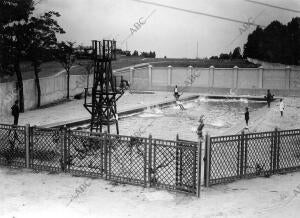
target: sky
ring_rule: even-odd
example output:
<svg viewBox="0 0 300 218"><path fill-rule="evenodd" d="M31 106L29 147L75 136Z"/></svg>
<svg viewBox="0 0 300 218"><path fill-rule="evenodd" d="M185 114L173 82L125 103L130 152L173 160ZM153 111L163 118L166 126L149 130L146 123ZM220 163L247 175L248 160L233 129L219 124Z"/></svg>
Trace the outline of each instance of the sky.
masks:
<svg viewBox="0 0 300 218"><path fill-rule="evenodd" d="M300 0L294 0L243 0L141 0L42 0L37 6L37 13L42 13L51 10L60 12L61 17L57 20L67 33L57 37L61 40L75 41L77 45L91 45L91 40L115 39L119 48L131 50L146 51L155 51L157 57L180 58L196 58L198 53L199 58L208 57L222 53L231 51L238 46L242 48L247 40L247 36L257 27L254 26L222 19L223 18L228 18L244 22L251 22L263 26L267 26L272 20L277 20L284 24L288 23L293 17L300 17ZM220 17L219 18L177 10L156 5L143 3L142 1L157 3L187 10L199 12ZM255 3L258 2L273 5L290 10L285 10Z"/></svg>

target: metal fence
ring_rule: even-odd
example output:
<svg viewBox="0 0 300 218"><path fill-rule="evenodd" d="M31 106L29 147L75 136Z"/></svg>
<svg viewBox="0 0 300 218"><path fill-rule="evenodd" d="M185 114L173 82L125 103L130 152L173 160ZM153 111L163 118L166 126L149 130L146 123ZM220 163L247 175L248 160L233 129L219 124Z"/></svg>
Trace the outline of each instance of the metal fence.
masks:
<svg viewBox="0 0 300 218"><path fill-rule="evenodd" d="M65 172L81 176L98 177L118 182L144 186L145 187L153 187L199 195L200 181L200 175L199 170L200 162L198 153L201 151L197 142L192 142L180 140L172 141L153 139L150 135L149 138L94 133L79 131L72 131L64 128L56 129L32 127L21 127L5 125L0 125L0 164L24 167L28 167L37 170L44 170L54 172Z"/></svg>
<svg viewBox="0 0 300 218"><path fill-rule="evenodd" d="M23 126L19 126L0 124L0 164L3 165L15 167L26 167L26 136L25 127Z"/></svg>
<svg viewBox="0 0 300 218"><path fill-rule="evenodd" d="M205 184L206 186L234 181L235 179L248 178L260 176L269 176L273 174L284 172L291 172L300 169L300 130L294 130L278 131L276 130L272 132L266 132L235 135L215 137L207 137L206 146L205 180Z"/></svg>

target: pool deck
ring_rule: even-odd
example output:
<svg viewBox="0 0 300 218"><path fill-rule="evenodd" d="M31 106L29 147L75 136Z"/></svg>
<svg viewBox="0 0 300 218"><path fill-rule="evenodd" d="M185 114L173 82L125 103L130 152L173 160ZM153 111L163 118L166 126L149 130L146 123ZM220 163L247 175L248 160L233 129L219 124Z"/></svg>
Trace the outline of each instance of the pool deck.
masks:
<svg viewBox="0 0 300 218"><path fill-rule="evenodd" d="M23 125L30 124L31 126L50 127L64 125L68 123L82 122L90 119L90 115L88 111L83 107L84 99L79 100L74 100L57 105L41 109L30 110L20 114L19 125ZM173 93L169 92L155 92L152 94L131 94L127 91L120 99L117 103L118 112L126 115L127 111L134 113L156 105L166 105L174 103ZM0 119L0 123L11 124L13 123L13 117L11 116L6 117L2 116ZM199 96L197 93L185 93L180 100L185 99L195 98Z"/></svg>

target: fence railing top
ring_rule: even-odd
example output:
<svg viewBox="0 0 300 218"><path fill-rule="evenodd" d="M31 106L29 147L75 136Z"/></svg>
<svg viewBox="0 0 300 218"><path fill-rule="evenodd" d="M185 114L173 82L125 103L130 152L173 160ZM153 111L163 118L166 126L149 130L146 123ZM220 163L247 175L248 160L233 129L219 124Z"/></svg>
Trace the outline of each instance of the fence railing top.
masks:
<svg viewBox="0 0 300 218"><path fill-rule="evenodd" d="M21 129L21 130L25 129L25 126L19 125L4 124L0 124L0 129L4 129L2 128L6 129L11 128Z"/></svg>
<svg viewBox="0 0 300 218"><path fill-rule="evenodd" d="M216 136L210 137L210 140L213 141L226 141L226 140L230 141L235 140L239 140L241 136L243 136L249 138L253 138L258 137L256 138L271 137L275 132L275 130L273 131L258 132L252 133L248 133L232 135ZM290 135L296 134L300 134L300 129L293 129L289 130L277 130L277 133L281 135L287 135L292 134Z"/></svg>

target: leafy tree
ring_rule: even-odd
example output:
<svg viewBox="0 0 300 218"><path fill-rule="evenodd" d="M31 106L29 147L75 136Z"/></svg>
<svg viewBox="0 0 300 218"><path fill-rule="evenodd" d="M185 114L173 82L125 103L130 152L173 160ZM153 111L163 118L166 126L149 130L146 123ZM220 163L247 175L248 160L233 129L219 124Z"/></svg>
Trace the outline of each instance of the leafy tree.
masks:
<svg viewBox="0 0 300 218"><path fill-rule="evenodd" d="M85 69L85 70L87 77L87 91L89 88L89 77L92 72L94 65L94 64L93 60L86 60L84 61L79 61L78 64L79 65L84 67Z"/></svg>
<svg viewBox="0 0 300 218"><path fill-rule="evenodd" d="M34 8L34 4L33 0L2 0L0 3L0 51L1 71L4 73L16 73L17 79L17 86L19 93L20 112L24 112L24 102L23 85L22 76L20 68L20 64L21 60L24 55L26 49L26 45L24 44L25 32L25 25L28 21L29 17L33 12Z"/></svg>
<svg viewBox="0 0 300 218"><path fill-rule="evenodd" d="M147 58L155 58L156 56L155 52L150 51L149 53L147 52L142 52L141 55L142 57Z"/></svg>
<svg viewBox="0 0 300 218"><path fill-rule="evenodd" d="M135 50L132 55L133 56L139 56L138 52L139 51Z"/></svg>
<svg viewBox="0 0 300 218"><path fill-rule="evenodd" d="M244 46L244 55L243 53L244 58L248 57L262 59L263 55L263 29L259 27L257 27L255 31L251 34L248 37L247 43Z"/></svg>
<svg viewBox="0 0 300 218"><path fill-rule="evenodd" d="M65 70L66 70L67 74L67 99L69 99L69 94L70 76L70 72L71 68L75 62L74 47L75 42L66 42L62 41L64 42L59 43L55 52L55 55L57 59L62 65Z"/></svg>
<svg viewBox="0 0 300 218"><path fill-rule="evenodd" d="M226 59L224 60L230 59L230 58L229 54L223 53L222 52L219 56L219 59Z"/></svg>
<svg viewBox="0 0 300 218"><path fill-rule="evenodd" d="M208 59L215 60L213 59L218 59L218 56L212 56Z"/></svg>
<svg viewBox="0 0 300 218"><path fill-rule="evenodd" d="M231 56L232 59L242 59L241 50L241 48L240 47L236 47L233 52Z"/></svg>
<svg viewBox="0 0 300 218"><path fill-rule="evenodd" d="M37 85L38 98L38 102L37 107L40 107L41 103L41 92L39 78L40 66L43 60L47 59L47 56L51 56L51 53L57 44L56 34L59 33L61 34L66 32L59 26L57 22L53 17L58 17L61 15L56 12L51 11L46 13L39 17L31 17L26 27L26 42L23 42L28 44L28 48L26 52L27 54L27 58L31 61L34 68L36 87Z"/></svg>
<svg viewBox="0 0 300 218"><path fill-rule="evenodd" d="M289 48L290 48L288 53L290 54L289 57L290 55L289 61L290 59L293 64L300 64L300 17L296 17L298 18L293 18L287 25L287 37L286 37L289 43Z"/></svg>
<svg viewBox="0 0 300 218"><path fill-rule="evenodd" d="M264 29L258 28L248 36L248 40L244 46L244 57L250 57L255 58L266 61L273 62L279 62L285 64L299 64L300 56L300 18L296 17L291 20L286 26L277 21L272 22Z"/></svg>

